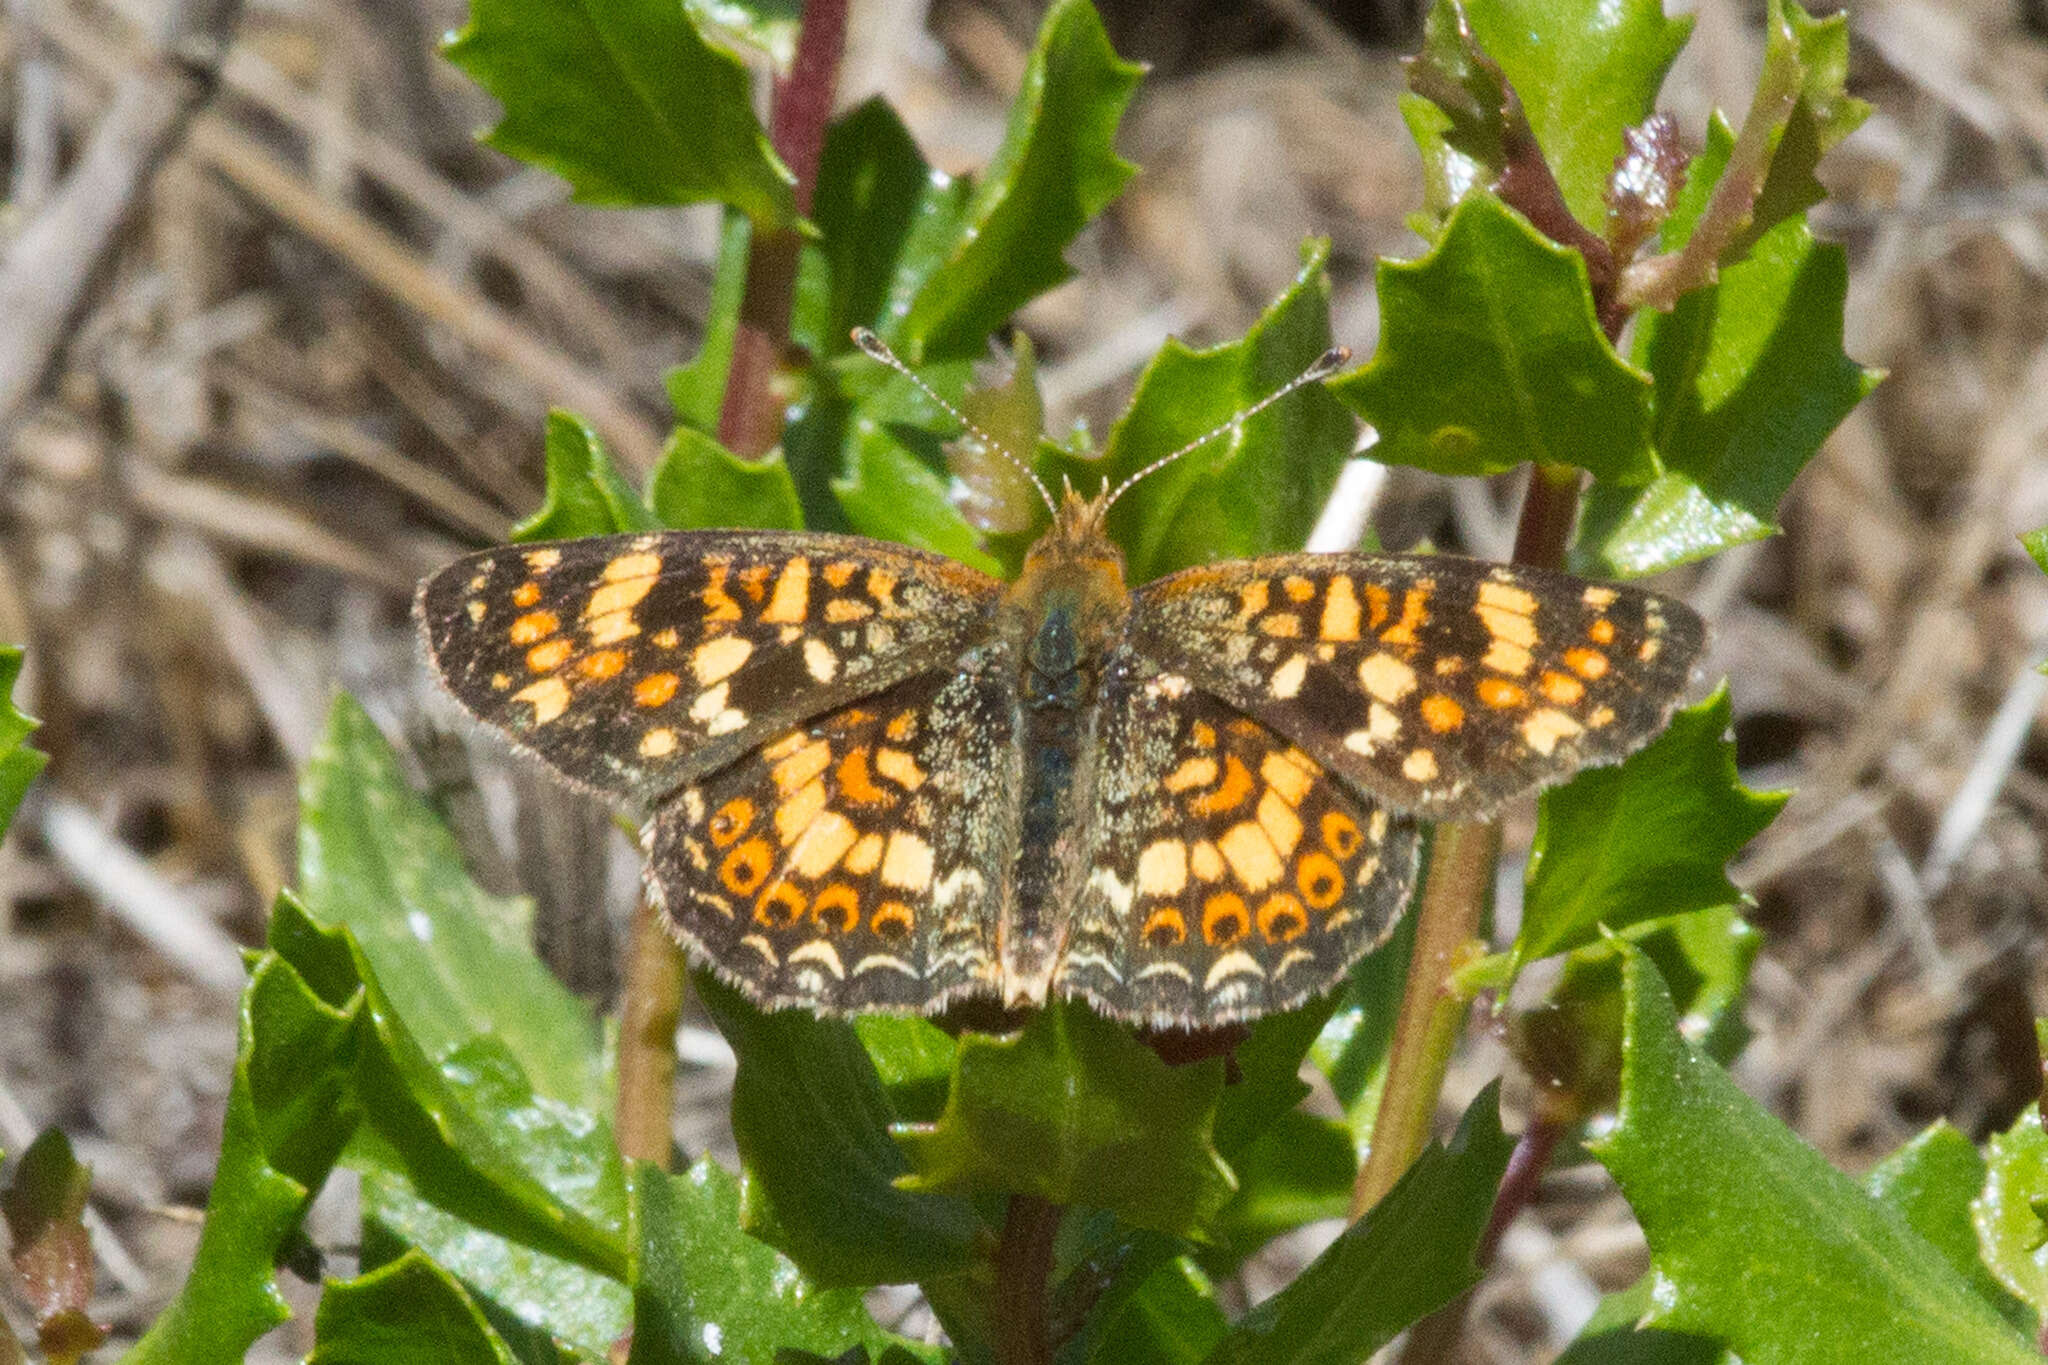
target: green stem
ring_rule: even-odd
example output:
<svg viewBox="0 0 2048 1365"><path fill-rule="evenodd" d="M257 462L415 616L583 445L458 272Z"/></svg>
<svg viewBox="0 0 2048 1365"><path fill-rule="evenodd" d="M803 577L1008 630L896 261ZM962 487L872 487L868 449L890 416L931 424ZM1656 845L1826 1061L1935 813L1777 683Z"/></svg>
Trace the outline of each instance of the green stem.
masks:
<svg viewBox="0 0 2048 1365"><path fill-rule="evenodd" d="M661 911L643 896L635 911L629 947L618 1048L615 1141L622 1155L669 1169L673 1144L671 1124L676 1066L675 1040L683 994L683 962L680 950L661 924Z"/></svg>

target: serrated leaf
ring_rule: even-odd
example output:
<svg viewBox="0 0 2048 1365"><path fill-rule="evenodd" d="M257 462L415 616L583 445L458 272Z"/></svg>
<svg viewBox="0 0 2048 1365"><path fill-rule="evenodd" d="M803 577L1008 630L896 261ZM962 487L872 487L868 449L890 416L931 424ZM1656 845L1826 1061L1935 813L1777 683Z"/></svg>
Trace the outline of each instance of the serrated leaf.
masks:
<svg viewBox="0 0 2048 1365"><path fill-rule="evenodd" d="M1212 1143L1213 1114L1224 1080L1221 1059L1170 1067L1129 1032L1064 999L1039 1010L1019 1033L1003 1037L963 1035L945 1111L934 1124L898 1124L890 1131L909 1159L912 1173L897 1181L905 1189L956 1194L1009 1193L1036 1195L1058 1205L1085 1204L1114 1209L1127 1223L1179 1234L1221 1206L1232 1194L1233 1178Z"/></svg>
<svg viewBox="0 0 2048 1365"><path fill-rule="evenodd" d="M989 335L1016 309L1070 275L1062 253L1077 233L1118 194L1136 168L1115 155L1111 142L1143 69L1118 57L1088 0L1060 0L1044 19L1011 112L1004 142L978 181L961 214L953 244L941 266L919 288L897 333L912 359L977 356Z"/></svg>
<svg viewBox="0 0 2048 1365"><path fill-rule="evenodd" d="M565 409L553 409L547 419L545 448L546 490L542 508L512 529L511 539L516 542L544 541L658 528L658 521L616 466L602 440L589 425Z"/></svg>
<svg viewBox="0 0 2048 1365"><path fill-rule="evenodd" d="M1090 1336L1088 1353L1074 1357L1091 1365L1198 1365L1229 1332L1229 1323L1217 1301L1209 1276L1188 1256L1174 1256L1158 1267L1104 1310L1108 1316Z"/></svg>
<svg viewBox="0 0 2048 1365"><path fill-rule="evenodd" d="M1239 1185L1236 1194L1205 1226L1208 1242L1201 1249L1199 1261L1212 1276L1225 1277L1274 1237L1312 1221L1346 1218L1358 1166L1349 1125L1290 1109L1264 1130L1258 1139L1230 1160Z"/></svg>
<svg viewBox="0 0 2048 1365"><path fill-rule="evenodd" d="M776 157L753 111L748 73L735 55L706 41L686 8L670 0L473 0L469 22L445 47L445 55L501 102L505 115L485 139L500 150L560 174L584 203L648 206L715 201L730 204L764 227L783 227L795 222L794 178Z"/></svg>
<svg viewBox="0 0 2048 1365"><path fill-rule="evenodd" d="M1736 905L1724 905L1629 925L1604 939L1570 952L1552 999L1588 1001L1605 994L1615 1002L1611 1023L1615 1035L1606 1050L1610 1059L1618 1062L1620 1042L1621 943L1630 944L1652 960L1674 996L1684 1037L1725 1065L1739 1055L1751 1035L1742 1017L1750 971L1762 944L1762 935L1743 919Z"/></svg>
<svg viewBox="0 0 2048 1365"><path fill-rule="evenodd" d="M1876 384L1882 374L1856 365L1842 351L1847 258L1840 247L1816 242L1800 218L1784 219L1756 240L1744 258L1722 268L1717 284L1685 294L1669 314L1650 312L1639 323L1633 356L1654 377L1654 439L1661 471L1637 489L1597 483L1588 498L1571 555L1575 570L1626 578L1657 572L1775 533L1778 503L1827 435ZM1674 223L1684 232L1725 165L1733 134L1717 119L1706 150L1696 159Z"/></svg>
<svg viewBox="0 0 2048 1365"><path fill-rule="evenodd" d="M1383 328L1372 363L1330 384L1332 390L1380 432L1372 458L1449 475L1491 475L1526 462L1575 465L1615 484L1641 483L1656 472L1650 448L1650 382L1613 352L1597 321L1583 257L1548 240L1489 194L1474 193L1458 204L1433 248L1415 262L1381 262L1377 277Z"/></svg>
<svg viewBox="0 0 2048 1365"><path fill-rule="evenodd" d="M876 1355L903 1350L934 1365L942 1358L936 1349L917 1347L880 1329L868 1314L856 1289L822 1289L806 1281L789 1259L739 1230L741 1194L734 1178L706 1156L680 1176L671 1176L646 1163L634 1163L632 1179L636 1227L635 1320L629 1365L681 1365L685 1362L770 1361L784 1347L836 1357L853 1347L866 1348Z"/></svg>
<svg viewBox="0 0 2048 1365"><path fill-rule="evenodd" d="M1620 1118L1613 1131L1587 1145L1618 1181L1647 1236L1659 1282L1651 1294L1650 1325L1722 1339L1748 1365L1914 1365L1933 1360L1968 1360L1986 1365L2039 1359L2027 1342L1986 1305L1933 1246L1743 1094L1727 1075L1680 1036L1670 996L1646 958L1629 950L1624 965L1626 1038Z"/></svg>
<svg viewBox="0 0 2048 1365"><path fill-rule="evenodd" d="M125 1359L131 1365L228 1365L242 1361L251 1344L291 1315L275 1284L275 1263L359 1120L352 1082L357 1057L360 999L326 1000L275 950L258 958L239 1005L237 1050L221 1146L197 1251L182 1291Z"/></svg>
<svg viewBox="0 0 2048 1365"><path fill-rule="evenodd" d="M517 1358L454 1277L421 1254L414 1252L351 1280L329 1282L324 1288L315 1322L315 1345L305 1365L521 1365Z"/></svg>
<svg viewBox="0 0 2048 1365"><path fill-rule="evenodd" d="M2005 1290L1981 1257L1971 1206L1986 1186L1987 1162L1965 1136L1944 1121L1937 1121L1866 1173L1863 1184L1871 1197L1895 1211L1939 1252L1966 1281L2016 1329L2032 1334L2036 1329L2035 1313Z"/></svg>
<svg viewBox="0 0 2048 1365"><path fill-rule="evenodd" d="M40 723L15 708L10 697L22 666L22 652L18 647L0 646L0 835L4 835L30 783L48 761L47 755L26 747L24 742Z"/></svg>
<svg viewBox="0 0 2048 1365"><path fill-rule="evenodd" d="M2027 1108L2005 1132L1994 1134L1985 1148L1985 1182L1970 1207L1980 1257L2001 1285L2035 1313L2048 1316L2048 1223L2043 1211L2048 1208L2048 1140L2037 1105Z"/></svg>
<svg viewBox="0 0 2048 1365"><path fill-rule="evenodd" d="M1602 926L1614 931L1639 922L1741 901L1743 893L1726 877L1726 863L1777 815L1790 793L1752 792L1737 780L1733 744L1725 738L1732 712L1726 684L1704 701L1676 712L1663 735L1616 767L1590 769L1539 797L1537 833L1527 867L1524 918L1511 953L1512 967L1594 940Z"/></svg>
<svg viewBox="0 0 2048 1365"><path fill-rule="evenodd" d="M832 480L831 491L850 526L861 534L928 549L996 575L1002 568L980 545L980 537L952 502L940 439L925 428L891 417L923 403L911 404L908 395L915 392L906 382L898 382L859 407L847 434L846 475Z"/></svg>
<svg viewBox="0 0 2048 1365"><path fill-rule="evenodd" d="M1446 1304L1481 1279L1473 1257L1513 1145L1499 1127L1497 1082L1474 1099L1449 1147L1431 1144L1380 1202L1344 1232L1287 1287L1249 1312L1206 1359L1207 1365L1250 1365L1254 1362L1296 1365L1351 1365L1366 1358L1409 1325Z"/></svg>
<svg viewBox="0 0 2048 1365"><path fill-rule="evenodd" d="M1108 530L1126 554L1128 576L1134 585L1188 565L1301 548L1356 441L1356 426L1320 384L1311 384L1133 486L1108 514ZM1112 429L1099 461L1055 460L1040 471L1052 487L1066 474L1081 488L1122 480L1154 461L1219 426L1296 378L1330 347L1326 240L1304 245L1302 270L1240 341L1196 351L1170 339L1141 375L1130 405Z"/></svg>
<svg viewBox="0 0 2048 1365"><path fill-rule="evenodd" d="M649 498L655 518L664 526L675 529L736 528L800 529L803 520L793 480L779 452L757 460L743 460L720 444L715 438L687 427L679 427L673 434L650 481Z"/></svg>
<svg viewBox="0 0 2048 1365"><path fill-rule="evenodd" d="M745 1213L747 1230L790 1256L815 1282L831 1285L865 1285L927 1280L967 1268L982 1225L968 1204L946 1196L906 1191L895 1182L912 1168L889 1135L889 1125L899 1117L852 1025L793 1010L762 1012L705 972L694 977L699 994L740 1060L732 1097L732 1123L745 1171Z"/></svg>
<svg viewBox="0 0 2048 1365"><path fill-rule="evenodd" d="M1713 1338L1638 1326L1653 1304L1654 1276L1646 1274L1628 1288L1606 1296L1572 1343L1552 1365L1743 1365Z"/></svg>

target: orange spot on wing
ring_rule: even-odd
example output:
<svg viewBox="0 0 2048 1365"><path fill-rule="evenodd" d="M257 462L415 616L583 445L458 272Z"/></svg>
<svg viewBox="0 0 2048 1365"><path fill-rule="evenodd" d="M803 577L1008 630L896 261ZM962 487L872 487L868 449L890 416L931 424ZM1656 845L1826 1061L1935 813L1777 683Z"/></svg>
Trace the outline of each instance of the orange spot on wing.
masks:
<svg viewBox="0 0 2048 1365"><path fill-rule="evenodd" d="M1382 632L1380 637L1384 643L1411 646L1419 643L1417 632L1429 619L1428 603L1434 586L1418 586L1407 589L1404 595L1401 618L1395 624Z"/></svg>
<svg viewBox="0 0 2048 1365"><path fill-rule="evenodd" d="M1202 930L1204 941L1213 946L1228 946L1244 936L1249 927L1249 912L1242 898L1233 892L1224 892L1208 897L1204 904L1202 919Z"/></svg>
<svg viewBox="0 0 2048 1365"><path fill-rule="evenodd" d="M1564 660L1572 670L1588 680L1597 680L1606 674L1610 666L1609 657L1600 651L1583 647L1575 647L1564 651Z"/></svg>
<svg viewBox="0 0 2048 1365"><path fill-rule="evenodd" d="M559 619L554 612L542 610L527 613L514 620L509 631L509 638L512 644L521 646L534 644L556 633L559 627Z"/></svg>
<svg viewBox="0 0 2048 1365"><path fill-rule="evenodd" d="M1306 929L1307 919L1300 901L1292 895L1283 892L1271 895L1260 906L1256 918L1260 933L1270 943L1285 943L1299 936Z"/></svg>
<svg viewBox="0 0 2048 1365"><path fill-rule="evenodd" d="M876 935L893 942L899 942L909 937L915 927L915 915L908 906L899 901L890 900L882 903L870 918L870 928Z"/></svg>
<svg viewBox="0 0 2048 1365"><path fill-rule="evenodd" d="M1539 689L1547 699L1559 705L1573 705L1584 695L1584 686L1578 679L1566 674L1547 670L1541 677Z"/></svg>
<svg viewBox="0 0 2048 1365"><path fill-rule="evenodd" d="M1615 636L1615 625L1610 619L1603 617L1594 621L1588 629L1588 635L1595 643L1604 645L1611 644Z"/></svg>
<svg viewBox="0 0 2048 1365"><path fill-rule="evenodd" d="M1390 613L1390 594L1386 588L1377 584L1367 583L1364 588L1366 594L1368 611L1367 629L1376 630L1387 620Z"/></svg>
<svg viewBox="0 0 2048 1365"><path fill-rule="evenodd" d="M1214 790L1191 797L1188 802L1188 810L1196 816L1204 817L1230 811L1242 805L1250 796L1255 784L1252 774L1235 755L1226 755L1222 781Z"/></svg>
<svg viewBox="0 0 2048 1365"><path fill-rule="evenodd" d="M1464 710L1453 698L1440 694L1433 694L1423 699L1419 706L1420 712L1425 723L1436 733L1447 733L1458 729L1463 722Z"/></svg>
<svg viewBox="0 0 2048 1365"><path fill-rule="evenodd" d="M889 791L876 784L872 777L868 749L854 748L849 750L839 762L836 775L840 796L858 806L892 805L896 799Z"/></svg>
<svg viewBox="0 0 2048 1365"><path fill-rule="evenodd" d="M715 847L727 847L750 827L757 812L752 801L745 797L736 797L722 805L708 823L708 830Z"/></svg>
<svg viewBox="0 0 2048 1365"><path fill-rule="evenodd" d="M512 592L511 599L514 605L521 608L530 608L541 600L542 590L537 582L529 580L521 584Z"/></svg>
<svg viewBox="0 0 2048 1365"><path fill-rule="evenodd" d="M755 909L756 918L771 927L782 928L792 925L806 913L809 903L802 892L786 881L779 881L762 896Z"/></svg>
<svg viewBox="0 0 2048 1365"><path fill-rule="evenodd" d="M594 652L583 657L577 664L577 671L588 678L600 681L614 677L623 671L627 663L627 656L623 650L609 649Z"/></svg>
<svg viewBox="0 0 2048 1365"><path fill-rule="evenodd" d="M852 887L844 883L833 883L819 892L812 903L811 912L813 919L829 932L843 934L851 932L860 922L859 896Z"/></svg>
<svg viewBox="0 0 2048 1365"><path fill-rule="evenodd" d="M679 687L680 679L675 673L663 672L649 675L641 679L634 687L634 699L637 705L648 708L657 707L667 703L675 694Z"/></svg>
<svg viewBox="0 0 2048 1365"><path fill-rule="evenodd" d="M734 895L750 895L760 887L772 868L773 852L766 840L756 837L747 840L730 851L721 864L718 875L723 886Z"/></svg>
<svg viewBox="0 0 2048 1365"><path fill-rule="evenodd" d="M1141 937L1151 948L1160 949L1178 945L1186 940L1187 930L1185 918L1176 906L1163 905L1154 909L1148 916L1141 930Z"/></svg>
<svg viewBox="0 0 2048 1365"><path fill-rule="evenodd" d="M1481 679L1476 688L1477 695L1484 704L1495 709L1512 709L1525 706L1528 700L1526 692L1518 685L1499 678L1488 677Z"/></svg>
<svg viewBox="0 0 2048 1365"><path fill-rule="evenodd" d="M742 617L741 608L726 590L730 567L730 561L711 561L708 565L710 577L700 596L706 607L703 620L708 624L736 621Z"/></svg>
<svg viewBox="0 0 2048 1365"><path fill-rule="evenodd" d="M1319 823L1324 846L1341 859L1347 859L1357 852L1363 841L1362 831L1353 819L1341 811L1332 811L1324 814Z"/></svg>
<svg viewBox="0 0 2048 1365"><path fill-rule="evenodd" d="M1344 888L1344 879L1340 868L1334 859L1323 853L1313 852L1303 856L1296 866L1296 884L1308 905L1318 910L1327 909L1341 898Z"/></svg>
<svg viewBox="0 0 2048 1365"><path fill-rule="evenodd" d="M573 651L572 643L566 638L558 637L534 646L526 655L526 662L530 671L543 674L559 667Z"/></svg>

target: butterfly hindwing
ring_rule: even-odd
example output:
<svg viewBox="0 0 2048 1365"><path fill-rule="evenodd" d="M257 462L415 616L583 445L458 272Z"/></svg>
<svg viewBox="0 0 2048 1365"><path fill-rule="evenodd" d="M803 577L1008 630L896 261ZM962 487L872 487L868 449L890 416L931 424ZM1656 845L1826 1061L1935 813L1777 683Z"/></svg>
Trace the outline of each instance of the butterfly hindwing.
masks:
<svg viewBox="0 0 2048 1365"><path fill-rule="evenodd" d="M470 712L587 790L644 805L680 782L735 758L795 722L952 658L982 629L1002 585L973 569L925 552L866 539L815 533L712 531L619 535L489 550L458 560L423 583L414 608L431 658L446 686Z"/></svg>
<svg viewBox="0 0 2048 1365"><path fill-rule="evenodd" d="M1165 665L1268 724L1395 809L1433 819L1484 818L1506 801L1591 764L1617 761L1656 734L1680 697L1704 638L1700 619L1685 605L1632 587L1588 583L1565 575L1445 556L1287 555L1184 570L1135 593L1132 638Z"/></svg>

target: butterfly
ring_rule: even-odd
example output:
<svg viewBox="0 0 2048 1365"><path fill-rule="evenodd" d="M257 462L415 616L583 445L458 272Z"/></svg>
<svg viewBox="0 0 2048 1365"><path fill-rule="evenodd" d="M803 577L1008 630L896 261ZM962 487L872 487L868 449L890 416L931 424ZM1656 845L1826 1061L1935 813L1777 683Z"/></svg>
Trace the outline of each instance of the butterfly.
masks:
<svg viewBox="0 0 2048 1365"><path fill-rule="evenodd" d="M692 954L764 1008L931 1013L979 999L1013 1010L1076 996L1104 1015L1149 1028L1209 1029L1292 1008L1328 989L1391 931L1413 890L1421 822L1477 819L1586 765L1616 762L1660 731L1687 684L1704 629L1689 607L1651 592L1516 566L1438 555L1294 554L1192 567L1132 589L1103 517L1145 470L1093 499L1039 489L1053 518L1011 583L906 545L832 533L746 530L663 531L494 548L457 560L421 584L415 611L432 666L463 708L576 786L643 811L647 881L670 929ZM1235 420L1336 366L1337 355Z"/></svg>

